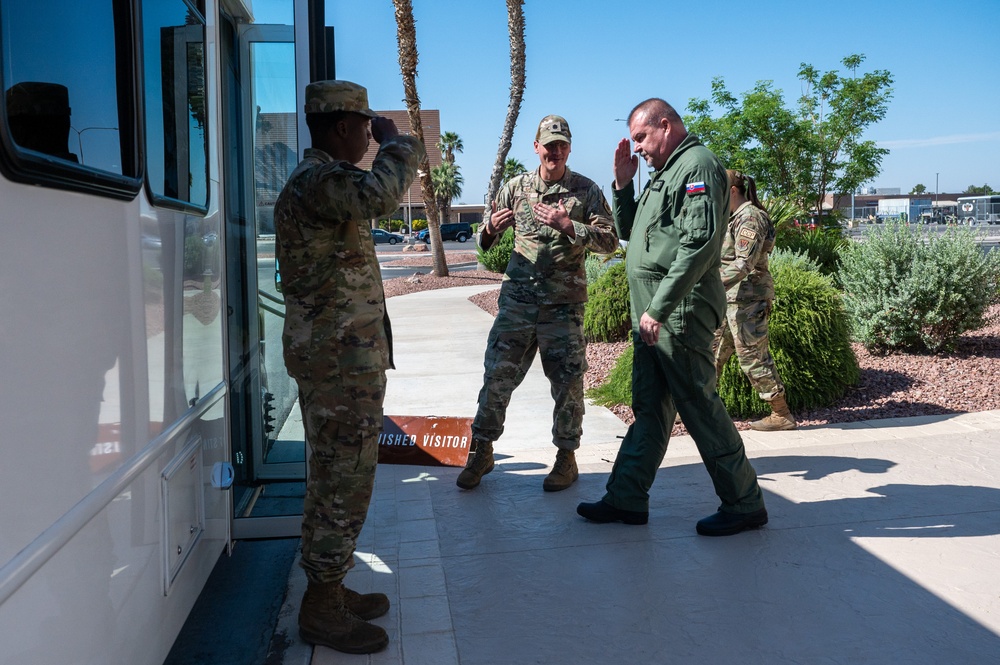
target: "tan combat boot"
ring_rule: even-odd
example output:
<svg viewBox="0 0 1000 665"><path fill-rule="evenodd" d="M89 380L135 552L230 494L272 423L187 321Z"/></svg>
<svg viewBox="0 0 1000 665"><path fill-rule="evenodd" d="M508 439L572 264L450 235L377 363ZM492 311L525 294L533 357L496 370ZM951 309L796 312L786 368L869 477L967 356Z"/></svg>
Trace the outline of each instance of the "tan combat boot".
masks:
<svg viewBox="0 0 1000 665"><path fill-rule="evenodd" d="M317 583L310 581L302 601L298 618L300 635L305 642L315 645L322 645L345 653L360 654L374 653L386 647L389 640L386 631L380 627L366 622L356 616L346 606L348 592L341 582Z"/></svg>
<svg viewBox="0 0 1000 665"><path fill-rule="evenodd" d="M785 400L784 395L778 395L768 402L773 410L771 414L764 418L750 423L750 427L754 430L759 431L773 431L792 430L797 427L797 423L789 410Z"/></svg>
<svg viewBox="0 0 1000 665"><path fill-rule="evenodd" d="M470 490L475 488L480 484L482 476L491 472L494 467L493 449L492 442L477 441L476 450L469 459L465 468L459 475L456 481L457 486L463 489Z"/></svg>
<svg viewBox="0 0 1000 665"><path fill-rule="evenodd" d="M570 450L558 449L557 456L552 471L546 476L543 482L543 489L546 491L559 491L569 488L578 478L579 474L575 459L575 453Z"/></svg>

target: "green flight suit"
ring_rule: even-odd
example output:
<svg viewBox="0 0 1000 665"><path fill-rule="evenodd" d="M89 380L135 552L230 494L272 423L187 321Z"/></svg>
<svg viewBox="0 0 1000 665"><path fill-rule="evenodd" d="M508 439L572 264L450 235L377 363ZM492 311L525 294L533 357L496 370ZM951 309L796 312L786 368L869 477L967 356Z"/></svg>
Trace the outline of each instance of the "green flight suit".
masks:
<svg viewBox="0 0 1000 665"><path fill-rule="evenodd" d="M725 171L719 160L692 135L687 136L657 171L636 201L632 184L613 192L614 217L619 237L630 241L625 256L630 292L634 350L633 373L633 411L636 419L624 438L611 473L603 501L622 510L648 512L649 492L667 447L675 416L678 411L698 447L721 502L720 511L745 514L765 507L755 471L746 457L743 442L716 390L716 371L712 349L714 334L724 320L725 296L720 275L722 234L728 218L728 185ZM640 338L639 321L644 312L662 324L657 344L648 347Z"/></svg>

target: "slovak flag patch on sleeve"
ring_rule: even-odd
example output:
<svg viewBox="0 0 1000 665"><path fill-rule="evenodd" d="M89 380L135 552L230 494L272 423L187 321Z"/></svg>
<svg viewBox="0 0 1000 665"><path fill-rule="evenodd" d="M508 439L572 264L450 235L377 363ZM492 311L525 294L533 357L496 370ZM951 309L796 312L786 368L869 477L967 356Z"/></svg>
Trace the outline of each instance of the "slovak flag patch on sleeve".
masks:
<svg viewBox="0 0 1000 665"><path fill-rule="evenodd" d="M686 194L689 195L704 194L706 190L704 181L700 181L698 182L691 182L686 185Z"/></svg>

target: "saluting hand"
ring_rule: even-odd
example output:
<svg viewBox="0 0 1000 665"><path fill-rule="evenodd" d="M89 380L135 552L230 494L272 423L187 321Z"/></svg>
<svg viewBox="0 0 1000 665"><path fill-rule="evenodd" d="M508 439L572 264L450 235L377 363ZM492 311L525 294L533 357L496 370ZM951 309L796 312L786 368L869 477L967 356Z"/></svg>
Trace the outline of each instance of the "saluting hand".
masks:
<svg viewBox="0 0 1000 665"><path fill-rule="evenodd" d="M393 120L379 116L371 119L371 134L376 143L381 144L386 140L394 138L399 135L398 129L395 125Z"/></svg>
<svg viewBox="0 0 1000 665"><path fill-rule="evenodd" d="M613 169L615 181L615 190L621 190L634 178L638 168L638 156L631 153L631 145L629 139L623 137L620 141L615 151L614 157Z"/></svg>

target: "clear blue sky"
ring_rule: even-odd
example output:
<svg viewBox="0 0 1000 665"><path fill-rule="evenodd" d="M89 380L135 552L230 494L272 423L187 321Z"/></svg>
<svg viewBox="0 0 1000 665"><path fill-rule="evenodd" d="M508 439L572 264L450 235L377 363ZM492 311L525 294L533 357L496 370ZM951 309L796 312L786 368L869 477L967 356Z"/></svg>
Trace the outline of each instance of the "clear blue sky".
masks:
<svg viewBox="0 0 1000 665"><path fill-rule="evenodd" d="M526 25L526 89L510 155L531 169L539 164L531 146L538 121L548 113L564 115L575 136L569 166L609 189L614 145L628 133L622 119L637 102L652 96L664 97L683 114L691 97L708 98L712 77L723 76L729 90L738 95L751 89L758 80L770 80L784 92L787 107L802 93L796 74L803 61L822 71L844 70L841 58L856 52L867 58L859 72L886 69L894 75L894 96L885 119L868 130L866 137L891 150L873 187L899 187L905 194L919 182L933 192L938 172L940 192L955 192L986 183L1000 190L1000 2L996 0L842 1L834 4L760 0L756 2L614 2L606 0L527 0L524 6ZM509 89L509 49L505 0L413 0L419 55L417 86L423 108L440 110L442 130L458 133L465 149L456 159L465 180L461 203L482 203L507 109ZM373 109L405 109L397 55L396 28L392 0L326 0L327 23L336 29L337 77L367 85Z"/></svg>

